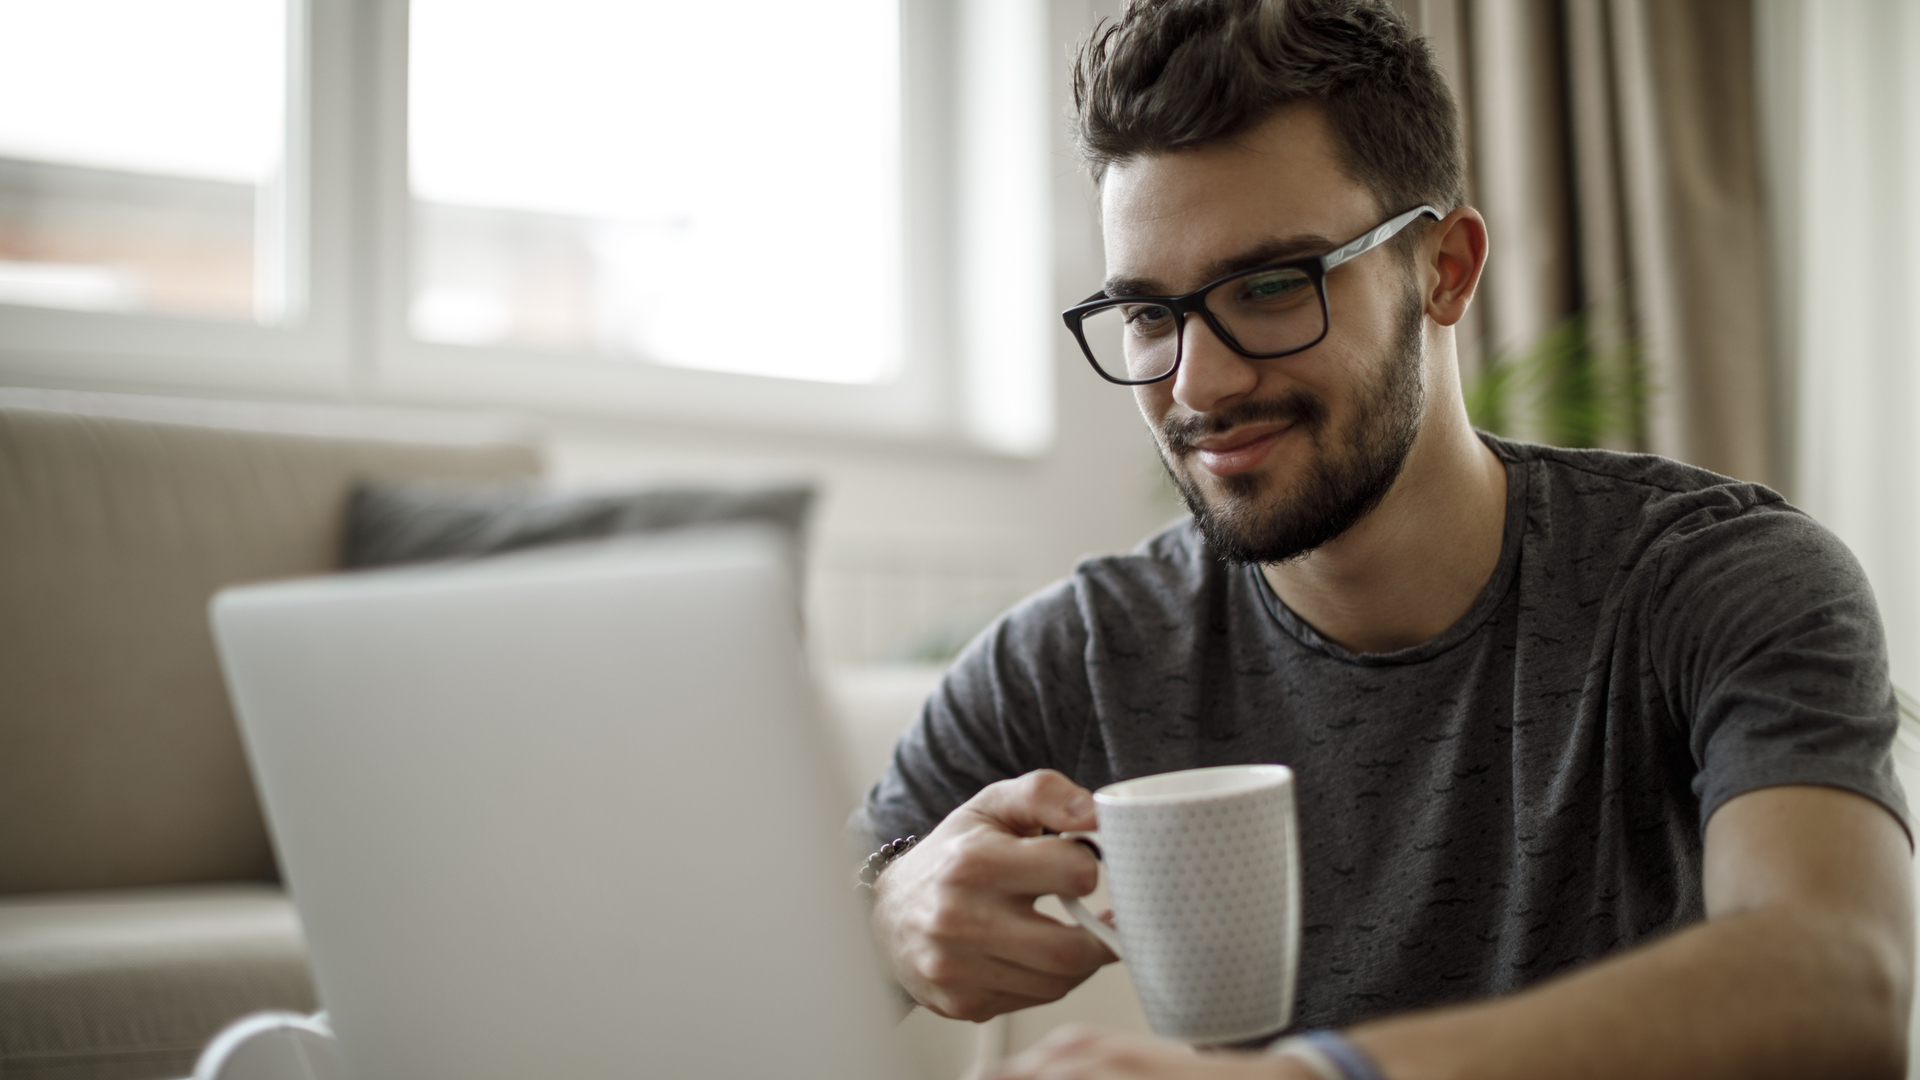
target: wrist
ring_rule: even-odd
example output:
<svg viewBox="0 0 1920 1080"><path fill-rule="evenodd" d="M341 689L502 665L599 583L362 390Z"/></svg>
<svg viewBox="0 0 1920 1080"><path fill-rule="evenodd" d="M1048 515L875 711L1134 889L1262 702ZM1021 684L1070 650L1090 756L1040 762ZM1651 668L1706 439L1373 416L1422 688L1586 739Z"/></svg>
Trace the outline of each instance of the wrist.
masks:
<svg viewBox="0 0 1920 1080"><path fill-rule="evenodd" d="M856 870L853 883L856 892L860 894L867 904L868 922L877 944L891 954L890 942L892 937L887 900L891 890L892 878L882 873L889 865L917 843L918 837L910 836L895 840L883 846L867 858Z"/></svg>
<svg viewBox="0 0 1920 1080"><path fill-rule="evenodd" d="M889 997L899 1009L896 1020L904 1019L919 1002L908 984L907 973L895 948L894 911L891 903L893 878L877 872L886 868L884 863L874 867L870 860L856 872L856 889L867 901L867 922L869 934L884 963L890 992Z"/></svg>
<svg viewBox="0 0 1920 1080"><path fill-rule="evenodd" d="M1370 1058L1339 1032L1323 1029L1308 1032L1279 1041L1268 1052L1275 1056L1292 1061L1305 1070L1304 1075L1315 1080L1385 1080L1384 1076Z"/></svg>
<svg viewBox="0 0 1920 1080"><path fill-rule="evenodd" d="M909 835L889 842L870 855L856 873L856 886L871 891L882 872L894 861L904 855L919 842L918 835Z"/></svg>

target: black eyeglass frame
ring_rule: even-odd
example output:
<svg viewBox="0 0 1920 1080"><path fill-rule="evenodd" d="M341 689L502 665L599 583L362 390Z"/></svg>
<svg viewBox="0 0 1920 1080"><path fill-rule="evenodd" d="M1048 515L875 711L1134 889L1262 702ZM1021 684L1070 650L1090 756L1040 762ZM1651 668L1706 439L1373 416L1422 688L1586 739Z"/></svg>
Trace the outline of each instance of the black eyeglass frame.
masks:
<svg viewBox="0 0 1920 1080"><path fill-rule="evenodd" d="M1386 242L1424 214L1440 221L1444 215L1433 206L1424 204L1393 217L1322 256L1310 256L1277 261L1226 275L1182 296L1143 296L1109 297L1104 289L1062 312L1062 317L1095 372L1110 383L1126 386L1148 385L1174 377L1184 356L1184 332L1187 314L1198 313L1218 338L1237 353L1251 359L1272 359L1304 351L1322 342L1331 328L1331 313L1324 282L1326 273ZM1277 352L1261 353L1245 349L1205 303L1206 295L1223 284L1251 275L1280 269L1300 269L1311 279L1322 310L1322 328L1311 342ZM1109 374L1099 363L1087 341L1082 324L1087 315L1123 304L1149 304L1167 308L1178 320L1174 362L1165 373L1146 379L1122 379Z"/></svg>

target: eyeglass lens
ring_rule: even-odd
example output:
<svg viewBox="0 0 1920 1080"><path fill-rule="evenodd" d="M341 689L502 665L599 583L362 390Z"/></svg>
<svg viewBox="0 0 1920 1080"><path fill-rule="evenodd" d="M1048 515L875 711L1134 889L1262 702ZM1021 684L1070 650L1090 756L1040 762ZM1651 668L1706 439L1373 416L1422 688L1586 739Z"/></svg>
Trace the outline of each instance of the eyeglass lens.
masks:
<svg viewBox="0 0 1920 1080"><path fill-rule="evenodd" d="M1323 335L1325 314L1312 276L1293 267L1257 271L1224 281L1205 295L1206 309L1226 330L1243 351L1255 354L1277 354L1304 347ZM1128 381L1150 380L1168 374L1179 358L1180 323L1166 306L1121 300L1083 316L1081 324L1087 347L1096 363L1109 376Z"/></svg>

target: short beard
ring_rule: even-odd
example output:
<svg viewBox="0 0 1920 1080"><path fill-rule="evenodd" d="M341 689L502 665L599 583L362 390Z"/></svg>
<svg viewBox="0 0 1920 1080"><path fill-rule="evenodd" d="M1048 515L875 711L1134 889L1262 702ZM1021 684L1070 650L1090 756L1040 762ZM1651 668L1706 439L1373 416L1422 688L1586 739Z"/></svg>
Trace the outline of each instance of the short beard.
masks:
<svg viewBox="0 0 1920 1080"><path fill-rule="evenodd" d="M1338 439L1345 454L1328 453L1329 413L1324 401L1302 389L1273 400L1244 402L1211 416L1166 421L1159 444L1162 461L1207 543L1220 558L1239 565L1280 563L1299 558L1343 534L1378 506L1397 480L1420 429L1426 393L1421 375L1423 307L1417 290L1409 286L1394 347L1381 383L1357 403L1356 411ZM1219 478L1228 495L1221 506L1209 505L1197 484L1175 464L1192 453L1194 441L1247 423L1290 422L1310 437L1314 450L1307 474L1293 493L1278 495L1262 506L1254 501L1264 480L1256 471Z"/></svg>

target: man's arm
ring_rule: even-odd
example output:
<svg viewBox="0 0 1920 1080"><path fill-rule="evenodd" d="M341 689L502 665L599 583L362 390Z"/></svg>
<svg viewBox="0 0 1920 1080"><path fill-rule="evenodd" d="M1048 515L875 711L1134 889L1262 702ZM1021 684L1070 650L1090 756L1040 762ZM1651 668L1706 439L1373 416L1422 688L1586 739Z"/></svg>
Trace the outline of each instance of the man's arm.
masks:
<svg viewBox="0 0 1920 1080"><path fill-rule="evenodd" d="M1350 1036L1396 1080L1441 1077L1714 1077L1903 1076L1914 945L1911 857L1905 833L1890 813L1863 797L1835 789L1795 786L1760 789L1728 801L1708 823L1705 853L1706 922L1565 978L1496 1002L1361 1025Z"/></svg>
<svg viewBox="0 0 1920 1080"><path fill-rule="evenodd" d="M1903 1077L1914 959L1911 851L1904 831L1888 810L1861 796L1829 787L1785 786L1752 791L1727 802L1708 823L1705 850L1706 922L1525 991L1484 1003L1426 1011L1359 1025L1347 1035L1392 1080L1627 1077L1644 1078ZM1196 1059L1177 1047L1079 1030L1065 1033L1008 1064L1006 1078L1241 1077L1308 1078L1297 1063L1268 1058Z"/></svg>

